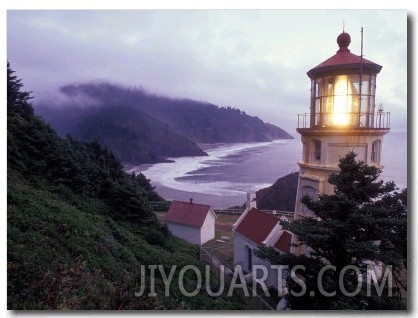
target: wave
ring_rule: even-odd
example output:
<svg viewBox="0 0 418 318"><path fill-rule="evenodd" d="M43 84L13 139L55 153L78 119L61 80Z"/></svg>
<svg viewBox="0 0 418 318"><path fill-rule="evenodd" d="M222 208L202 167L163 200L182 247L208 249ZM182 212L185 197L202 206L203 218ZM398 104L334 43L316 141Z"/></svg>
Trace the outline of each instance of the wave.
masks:
<svg viewBox="0 0 418 318"><path fill-rule="evenodd" d="M270 142L255 142L249 143L227 144L220 145L212 149L206 150L208 156L204 157L193 157L169 158L175 162L155 164L141 171L157 188L157 192L159 185L169 188L182 191L205 194L229 196L245 195L248 192L252 192L267 186L271 186L271 183L259 182L233 182L229 180L225 180L225 166L232 165L238 163L246 156L259 153L264 148L275 145L288 143L291 140L277 140ZM223 172L209 171L207 170L221 166ZM137 172L141 170L141 167L133 167L128 172Z"/></svg>

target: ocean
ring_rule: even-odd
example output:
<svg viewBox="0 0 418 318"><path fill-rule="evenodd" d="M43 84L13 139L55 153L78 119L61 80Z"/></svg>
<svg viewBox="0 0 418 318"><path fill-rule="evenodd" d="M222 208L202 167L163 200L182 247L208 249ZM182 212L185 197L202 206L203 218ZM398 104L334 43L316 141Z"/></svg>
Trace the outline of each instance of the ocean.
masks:
<svg viewBox="0 0 418 318"><path fill-rule="evenodd" d="M167 200L176 200L187 201L191 198L197 203L208 204L217 209L240 206L245 203L247 194L272 185L278 178L299 170L297 163L302 157L302 144L299 137L292 140L277 140L270 142L263 142L228 144L203 145L209 156L203 157L194 157L174 158L174 162L149 165L142 165L129 168L128 172L142 172L151 182L155 186L158 193ZM386 180L394 180L398 187L403 188L407 186L407 136L405 131L392 131L384 137L382 152L382 160L384 168L381 176Z"/></svg>

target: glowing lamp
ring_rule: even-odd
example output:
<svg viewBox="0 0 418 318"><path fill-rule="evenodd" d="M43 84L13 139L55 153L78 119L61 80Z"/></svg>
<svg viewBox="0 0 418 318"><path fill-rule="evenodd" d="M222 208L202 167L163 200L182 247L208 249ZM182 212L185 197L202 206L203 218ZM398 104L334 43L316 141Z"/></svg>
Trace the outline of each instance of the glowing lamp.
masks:
<svg viewBox="0 0 418 318"><path fill-rule="evenodd" d="M346 75L336 76L335 82L334 97L333 105L332 118L333 125L341 126L342 125L348 125L352 122L350 116L353 112L353 86Z"/></svg>

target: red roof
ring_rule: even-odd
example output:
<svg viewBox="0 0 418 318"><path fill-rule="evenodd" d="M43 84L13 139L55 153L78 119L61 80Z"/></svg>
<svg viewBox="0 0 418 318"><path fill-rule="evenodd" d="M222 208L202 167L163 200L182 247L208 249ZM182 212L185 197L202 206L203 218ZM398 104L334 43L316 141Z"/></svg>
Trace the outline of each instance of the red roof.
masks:
<svg viewBox="0 0 418 318"><path fill-rule="evenodd" d="M356 55L352 53L348 49L342 51L340 50L333 56L329 58L315 67L314 69L329 66L353 64L359 64L362 62L365 64L376 64L364 58L363 57L363 61L361 61L361 57Z"/></svg>
<svg viewBox="0 0 418 318"><path fill-rule="evenodd" d="M181 224L188 225L194 227L201 227L205 220L208 213L210 213L211 207L208 205L198 204L194 203L177 201L173 201L165 218L165 221L168 222Z"/></svg>
<svg viewBox="0 0 418 318"><path fill-rule="evenodd" d="M286 231L285 230L279 239L274 246L276 248L281 251L285 253L290 253L290 250L291 246L290 246L292 238L292 234L290 232Z"/></svg>
<svg viewBox="0 0 418 318"><path fill-rule="evenodd" d="M349 51L348 46L351 40L349 34L344 32L337 37L337 42L340 47L336 54L326 60L310 70L307 73L310 78L317 74L338 69L348 69L358 71L360 70L360 66L362 63L363 71L367 71L371 72L375 74L379 73L382 68L383 67L371 61L354 54Z"/></svg>
<svg viewBox="0 0 418 318"><path fill-rule="evenodd" d="M273 215L259 210L255 208L252 208L238 226L235 231L240 234L248 238L252 241L258 245L265 240L275 226L278 222L279 218Z"/></svg>

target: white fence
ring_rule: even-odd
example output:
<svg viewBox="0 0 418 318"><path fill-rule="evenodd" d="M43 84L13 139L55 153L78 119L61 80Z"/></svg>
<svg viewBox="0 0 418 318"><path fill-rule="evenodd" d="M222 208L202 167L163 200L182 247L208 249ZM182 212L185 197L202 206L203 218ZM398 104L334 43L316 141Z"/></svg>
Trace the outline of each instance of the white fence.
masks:
<svg viewBox="0 0 418 318"><path fill-rule="evenodd" d="M275 215L281 216L285 216L293 218L294 214L295 213L290 211L270 210L261 210L261 211ZM241 214L245 211L244 210L234 209L216 209L214 210L216 214L231 214L229 215Z"/></svg>

